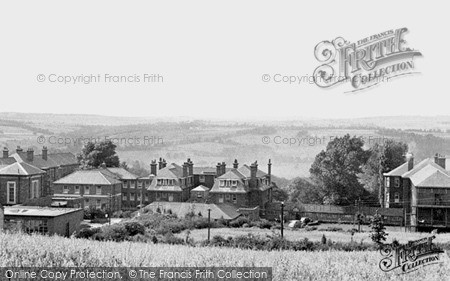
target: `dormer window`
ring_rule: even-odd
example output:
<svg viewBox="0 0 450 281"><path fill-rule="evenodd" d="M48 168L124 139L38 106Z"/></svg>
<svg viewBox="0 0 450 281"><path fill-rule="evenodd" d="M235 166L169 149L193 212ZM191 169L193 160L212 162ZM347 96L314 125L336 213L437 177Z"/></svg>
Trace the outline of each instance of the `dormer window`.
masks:
<svg viewBox="0 0 450 281"><path fill-rule="evenodd" d="M237 186L237 180L233 180L232 182L232 186L235 186L233 187Z"/></svg>

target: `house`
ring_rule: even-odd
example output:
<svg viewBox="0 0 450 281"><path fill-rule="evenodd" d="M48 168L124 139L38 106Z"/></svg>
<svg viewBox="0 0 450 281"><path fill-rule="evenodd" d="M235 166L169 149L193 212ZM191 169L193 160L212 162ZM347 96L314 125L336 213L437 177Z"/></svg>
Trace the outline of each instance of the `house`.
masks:
<svg viewBox="0 0 450 281"><path fill-rule="evenodd" d="M54 182L54 200L58 200L58 198L72 197L73 198L84 198L84 208L94 208L115 211L121 210L122 196L122 182L113 173L108 170L103 168L88 170L80 170L66 176Z"/></svg>
<svg viewBox="0 0 450 281"><path fill-rule="evenodd" d="M164 160L160 158L159 165L160 169L156 171L153 161L151 167L151 173L155 175L148 189L150 202L158 201L181 202L187 201L190 196L190 190L194 187L193 164L190 159L181 166L180 166L172 162L168 167Z"/></svg>
<svg viewBox="0 0 450 281"><path fill-rule="evenodd" d="M413 155L408 155L406 162L390 172L384 174L385 184L385 194L384 203L386 208L404 208L404 216L406 224L411 231L417 231L428 230L438 228L450 228L450 170L449 159L436 153L435 157L426 159L415 165Z"/></svg>
<svg viewBox="0 0 450 281"><path fill-rule="evenodd" d="M3 153L3 158L14 158L16 162L22 163L23 162L45 171L45 174L43 183L43 187L47 193L51 194L53 182L73 172L79 168L79 164L75 155L71 153L48 153L48 149L44 146L40 155L35 155L33 148L29 148L25 153L20 146L18 146L15 153L9 156L8 148L4 148Z"/></svg>
<svg viewBox="0 0 450 281"><path fill-rule="evenodd" d="M54 208L30 206L14 206L10 207L5 207L4 211L5 229L15 229L19 228L28 233L36 233L52 235L55 234L68 237L80 230L80 225L83 219L83 210L74 208Z"/></svg>
<svg viewBox="0 0 450 281"><path fill-rule="evenodd" d="M37 205L49 205L51 202L51 195L48 189L43 188L43 184L45 176L45 171L42 170L25 162L20 163L15 161L14 163L7 165L0 165L0 205L9 206L18 204Z"/></svg>
<svg viewBox="0 0 450 281"><path fill-rule="evenodd" d="M245 164L241 167L234 165L232 169L227 172L223 166L221 172L216 179L213 186L209 192L209 196L212 203L228 203L238 207L255 207L259 206L264 211L266 204L272 202L272 191L273 187L271 179L271 162L269 159L268 168L268 174L258 169L258 164L256 161L249 166Z"/></svg>
<svg viewBox="0 0 450 281"><path fill-rule="evenodd" d="M145 181L123 168L106 168L106 170L112 173L112 176L114 176L122 182L122 209L133 210L137 209L141 204L149 203L149 196L147 191L144 187Z"/></svg>

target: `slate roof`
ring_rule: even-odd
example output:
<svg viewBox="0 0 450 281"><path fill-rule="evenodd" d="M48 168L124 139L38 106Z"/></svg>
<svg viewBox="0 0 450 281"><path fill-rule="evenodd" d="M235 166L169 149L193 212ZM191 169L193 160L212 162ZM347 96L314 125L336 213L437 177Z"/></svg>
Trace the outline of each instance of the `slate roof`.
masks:
<svg viewBox="0 0 450 281"><path fill-rule="evenodd" d="M46 173L46 172L38 168L33 166L26 163L21 163L17 162L10 165L0 167L0 175L5 175L24 176L44 174Z"/></svg>
<svg viewBox="0 0 450 281"><path fill-rule="evenodd" d="M384 173L384 176L401 176L407 172L408 172L408 162L405 162L405 163L401 165L387 173Z"/></svg>
<svg viewBox="0 0 450 281"><path fill-rule="evenodd" d="M222 218L226 220L231 220L236 218L240 216L235 207L230 205L224 204L211 204L199 203L177 202L153 202L144 208L149 209L156 212L158 206L162 211L166 211L170 210L179 217L183 217L190 212L194 212L196 215L200 212L204 218L208 216L208 208L212 209L211 210L211 219L216 220Z"/></svg>
<svg viewBox="0 0 450 281"><path fill-rule="evenodd" d="M139 177L130 172L123 168L106 168L106 169L115 174L121 179L126 180L137 180Z"/></svg>
<svg viewBox="0 0 450 281"><path fill-rule="evenodd" d="M450 176L438 170L433 173L424 180L416 185L416 186L423 187L435 187L446 188L450 188Z"/></svg>
<svg viewBox="0 0 450 281"><path fill-rule="evenodd" d="M15 158L17 162L26 162L41 169L55 168L55 167L71 165L78 165L78 161L75 155L71 153L49 153L47 156L47 160L43 160L42 155L33 155L33 161L27 161L27 152L17 152L13 154L12 153L11 157Z"/></svg>
<svg viewBox="0 0 450 281"><path fill-rule="evenodd" d="M115 177L114 177L109 173L101 169L97 169L95 170L84 170L76 171L54 182L56 184L69 184L90 185L110 185L122 183Z"/></svg>
<svg viewBox="0 0 450 281"><path fill-rule="evenodd" d="M248 165L244 164L244 165L238 168L237 170L243 175L247 178L250 178L251 176L251 169ZM256 177L259 178L263 177L267 175L268 174L264 172L258 169L257 168L257 172Z"/></svg>
<svg viewBox="0 0 450 281"><path fill-rule="evenodd" d="M193 173L196 175L213 174L215 175L216 173L216 168L212 167L198 167L194 166L193 169Z"/></svg>

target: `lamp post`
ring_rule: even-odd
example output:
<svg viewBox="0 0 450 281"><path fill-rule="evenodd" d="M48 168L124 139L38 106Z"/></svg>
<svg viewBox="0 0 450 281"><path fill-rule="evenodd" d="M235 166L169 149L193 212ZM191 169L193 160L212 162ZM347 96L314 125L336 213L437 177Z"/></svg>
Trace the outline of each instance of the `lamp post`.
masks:
<svg viewBox="0 0 450 281"><path fill-rule="evenodd" d="M210 222L210 218L211 208L208 208L208 244L210 241L210 224L211 226Z"/></svg>
<svg viewBox="0 0 450 281"><path fill-rule="evenodd" d="M284 202L281 202L281 236L283 239L284 233Z"/></svg>

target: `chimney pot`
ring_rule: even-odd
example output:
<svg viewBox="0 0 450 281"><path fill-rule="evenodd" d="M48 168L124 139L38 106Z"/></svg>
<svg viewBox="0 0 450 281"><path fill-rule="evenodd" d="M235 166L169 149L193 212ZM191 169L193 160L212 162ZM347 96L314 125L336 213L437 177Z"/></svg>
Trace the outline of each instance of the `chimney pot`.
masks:
<svg viewBox="0 0 450 281"><path fill-rule="evenodd" d="M47 160L48 158L48 150L46 146L44 146L42 150L42 158L43 160Z"/></svg>

